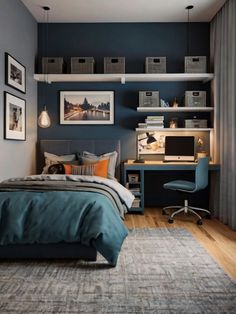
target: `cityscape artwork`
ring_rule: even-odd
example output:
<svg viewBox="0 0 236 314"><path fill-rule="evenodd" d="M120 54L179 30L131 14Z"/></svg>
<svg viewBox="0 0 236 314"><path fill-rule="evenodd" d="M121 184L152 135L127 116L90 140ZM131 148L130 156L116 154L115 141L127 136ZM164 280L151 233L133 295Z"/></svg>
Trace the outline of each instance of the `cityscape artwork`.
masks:
<svg viewBox="0 0 236 314"><path fill-rule="evenodd" d="M60 91L60 123L63 124L114 124L114 91Z"/></svg>

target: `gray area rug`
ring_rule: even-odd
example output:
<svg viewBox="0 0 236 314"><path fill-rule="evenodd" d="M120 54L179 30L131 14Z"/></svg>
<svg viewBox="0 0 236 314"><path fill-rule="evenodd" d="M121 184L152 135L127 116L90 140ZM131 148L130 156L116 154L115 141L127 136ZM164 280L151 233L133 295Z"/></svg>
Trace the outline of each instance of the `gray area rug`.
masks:
<svg viewBox="0 0 236 314"><path fill-rule="evenodd" d="M101 256L96 263L90 263L74 261L42 261L0 262L0 313L90 313L205 313L236 313L236 283L228 277L193 237L190 233L183 229L176 228L138 229L131 231L122 248L117 267L109 268Z"/></svg>

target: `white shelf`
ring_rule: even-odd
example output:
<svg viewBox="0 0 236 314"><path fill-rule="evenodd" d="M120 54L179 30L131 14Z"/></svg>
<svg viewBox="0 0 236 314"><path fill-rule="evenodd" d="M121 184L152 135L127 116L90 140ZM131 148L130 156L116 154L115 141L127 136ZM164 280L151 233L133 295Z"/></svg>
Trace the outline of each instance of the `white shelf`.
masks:
<svg viewBox="0 0 236 314"><path fill-rule="evenodd" d="M213 128L136 128L135 130L138 132L200 132L205 131L209 132L213 130Z"/></svg>
<svg viewBox="0 0 236 314"><path fill-rule="evenodd" d="M119 82L123 84L127 82L145 82L168 81L198 81L207 82L213 79L214 75L211 73L171 73L157 74L137 73L132 74L34 74L34 79L40 82L46 82L50 83L57 82Z"/></svg>
<svg viewBox="0 0 236 314"><path fill-rule="evenodd" d="M214 110L214 107L137 107L137 111L140 112L209 112Z"/></svg>

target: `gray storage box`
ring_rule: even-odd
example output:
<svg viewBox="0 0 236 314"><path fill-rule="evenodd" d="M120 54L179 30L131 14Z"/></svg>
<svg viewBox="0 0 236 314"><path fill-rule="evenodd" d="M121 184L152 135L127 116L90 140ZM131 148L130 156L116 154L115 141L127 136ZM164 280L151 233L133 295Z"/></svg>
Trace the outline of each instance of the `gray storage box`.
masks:
<svg viewBox="0 0 236 314"><path fill-rule="evenodd" d="M109 74L121 73L125 73L125 57L105 57L104 60L104 73Z"/></svg>
<svg viewBox="0 0 236 314"><path fill-rule="evenodd" d="M65 66L64 61L62 57L43 57L42 60L42 73L51 74L62 74Z"/></svg>
<svg viewBox="0 0 236 314"><path fill-rule="evenodd" d="M95 61L93 57L71 57L71 73L74 74L92 74L94 73L94 69Z"/></svg>
<svg viewBox="0 0 236 314"><path fill-rule="evenodd" d="M158 107L160 106L159 95L159 91L139 91L139 107Z"/></svg>
<svg viewBox="0 0 236 314"><path fill-rule="evenodd" d="M206 91L185 91L185 106L188 107L206 107Z"/></svg>
<svg viewBox="0 0 236 314"><path fill-rule="evenodd" d="M185 128L207 128L207 120L203 119L186 119L185 122Z"/></svg>
<svg viewBox="0 0 236 314"><path fill-rule="evenodd" d="M207 72L206 57L207 56L186 56L185 59L185 73L205 73Z"/></svg>
<svg viewBox="0 0 236 314"><path fill-rule="evenodd" d="M145 72L148 73L166 73L166 57L146 57L145 66Z"/></svg>

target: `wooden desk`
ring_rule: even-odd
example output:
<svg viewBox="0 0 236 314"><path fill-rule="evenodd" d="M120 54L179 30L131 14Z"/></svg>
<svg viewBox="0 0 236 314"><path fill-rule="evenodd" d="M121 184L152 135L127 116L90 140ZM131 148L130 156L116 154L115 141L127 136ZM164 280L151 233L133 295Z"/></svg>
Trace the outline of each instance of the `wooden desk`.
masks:
<svg viewBox="0 0 236 314"><path fill-rule="evenodd" d="M196 167L197 163L195 162L174 162L152 161L147 161L144 163L133 163L133 160L129 160L123 163L123 183L127 188L131 190L131 191L140 202L136 201L136 206L130 208L130 212L137 212L144 213L144 186L145 172L148 171L194 171ZM209 171L219 171L221 165L210 162L209 165ZM129 174L136 174L138 179L137 182L129 182L128 177Z"/></svg>

